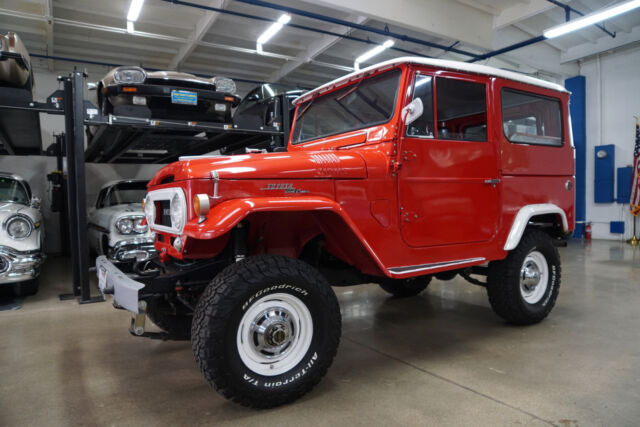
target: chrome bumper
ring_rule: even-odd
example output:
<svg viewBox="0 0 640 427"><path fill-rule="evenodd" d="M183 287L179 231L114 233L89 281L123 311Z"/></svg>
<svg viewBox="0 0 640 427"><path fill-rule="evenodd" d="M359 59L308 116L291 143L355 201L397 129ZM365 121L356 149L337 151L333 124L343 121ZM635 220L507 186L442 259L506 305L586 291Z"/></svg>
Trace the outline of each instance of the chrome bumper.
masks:
<svg viewBox="0 0 640 427"><path fill-rule="evenodd" d="M98 278L98 286L102 294L113 294L115 302L120 306L136 314L140 314L138 291L143 288L145 285L130 278L103 255L96 258L96 271Z"/></svg>
<svg viewBox="0 0 640 427"><path fill-rule="evenodd" d="M114 261L118 262L139 261L143 261L149 259L157 252L154 246L154 238L141 238L139 239L134 239L119 241L109 252L109 258Z"/></svg>
<svg viewBox="0 0 640 427"><path fill-rule="evenodd" d="M40 267L46 258L45 254L39 251L17 251L9 247L4 246L0 246L0 283L10 283L23 281L33 279L37 277L40 271Z"/></svg>

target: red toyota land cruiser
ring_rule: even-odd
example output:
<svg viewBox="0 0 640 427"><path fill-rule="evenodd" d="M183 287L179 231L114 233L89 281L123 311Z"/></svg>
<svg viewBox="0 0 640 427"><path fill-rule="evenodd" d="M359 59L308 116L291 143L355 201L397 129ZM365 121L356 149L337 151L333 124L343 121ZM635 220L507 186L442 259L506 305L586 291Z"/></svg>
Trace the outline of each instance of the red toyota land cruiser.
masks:
<svg viewBox="0 0 640 427"><path fill-rule="evenodd" d="M156 232L157 259L137 263L134 277L123 274L103 256L96 260L100 290L114 294L115 304L134 313L130 331L136 335L155 336L144 329L145 315L164 331L164 338L190 338L197 363L211 385L230 400L252 407L271 407L296 399L317 384L333 360L341 335L340 307L331 286L373 282L397 297L413 296L424 290L432 279L449 280L457 275L486 288L491 306L506 321L520 325L537 323L549 314L558 296L561 268L557 248L574 227L574 155L568 111L569 93L559 85L486 66L419 58L402 58L365 68L317 88L299 97L287 152L185 158L160 170L150 183L143 209L150 228Z"/></svg>

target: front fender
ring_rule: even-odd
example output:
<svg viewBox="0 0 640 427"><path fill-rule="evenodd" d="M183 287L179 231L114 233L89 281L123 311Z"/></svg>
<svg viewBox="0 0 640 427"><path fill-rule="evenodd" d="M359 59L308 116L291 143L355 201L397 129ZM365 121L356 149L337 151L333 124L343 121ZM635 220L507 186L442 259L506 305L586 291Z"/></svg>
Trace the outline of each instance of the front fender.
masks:
<svg viewBox="0 0 640 427"><path fill-rule="evenodd" d="M207 240L222 236L229 232L240 222L252 213L263 212L330 211L340 216L358 239L382 271L386 271L386 267L382 263L360 231L342 207L334 200L321 196L316 197L272 197L235 199L223 202L213 208L207 216L205 220L200 223L195 219L186 224L183 233L188 237Z"/></svg>

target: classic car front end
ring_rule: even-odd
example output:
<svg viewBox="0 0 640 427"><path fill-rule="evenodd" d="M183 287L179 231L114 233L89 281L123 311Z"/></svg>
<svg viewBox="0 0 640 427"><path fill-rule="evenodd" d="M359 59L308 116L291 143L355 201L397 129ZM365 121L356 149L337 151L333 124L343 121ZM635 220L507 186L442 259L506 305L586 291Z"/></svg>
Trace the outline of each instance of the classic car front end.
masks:
<svg viewBox="0 0 640 427"><path fill-rule="evenodd" d="M99 193L95 207L89 217L89 241L91 249L98 255L105 255L110 259L117 262L129 262L146 260L155 254L154 241L155 235L149 228L142 212L141 201L146 193L146 181L127 180L111 183L104 186Z"/></svg>
<svg viewBox="0 0 640 427"><path fill-rule="evenodd" d="M144 68L128 66L112 69L98 84L98 102L104 115L111 114L130 116L140 116L150 118L231 123L231 110L241 101L235 93L237 89L233 80L221 77L206 79L191 74L169 71L145 71Z"/></svg>
<svg viewBox="0 0 640 427"><path fill-rule="evenodd" d="M34 280L39 274L41 265L46 257L43 252L44 233L41 213L37 207L37 202L31 200L30 189L25 181L16 175L0 173L0 222L1 226L0 235L0 286L7 284L14 284L14 292L21 295L32 294L37 291L37 286Z"/></svg>

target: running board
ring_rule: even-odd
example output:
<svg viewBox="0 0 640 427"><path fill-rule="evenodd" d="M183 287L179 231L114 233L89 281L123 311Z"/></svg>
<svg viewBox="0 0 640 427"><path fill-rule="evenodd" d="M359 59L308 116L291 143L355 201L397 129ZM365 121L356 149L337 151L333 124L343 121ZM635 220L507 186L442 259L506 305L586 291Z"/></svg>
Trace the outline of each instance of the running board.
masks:
<svg viewBox="0 0 640 427"><path fill-rule="evenodd" d="M473 258L443 262L426 264L408 266L396 267L389 268L388 271L393 274L404 274L437 269L447 267L459 266L459 265L475 263L481 263L485 261L485 257L476 257L478 258Z"/></svg>

